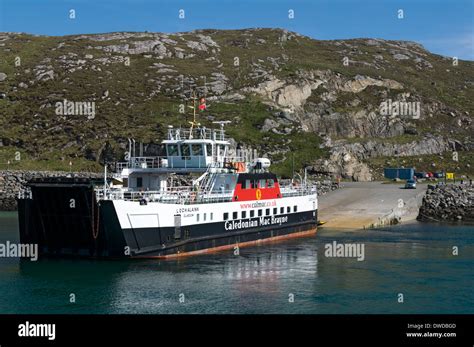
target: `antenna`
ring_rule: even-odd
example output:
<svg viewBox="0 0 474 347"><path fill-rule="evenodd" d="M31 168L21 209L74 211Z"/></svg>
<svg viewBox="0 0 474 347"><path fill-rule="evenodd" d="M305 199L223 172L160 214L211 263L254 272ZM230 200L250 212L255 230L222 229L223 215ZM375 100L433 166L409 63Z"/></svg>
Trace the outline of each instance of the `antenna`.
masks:
<svg viewBox="0 0 474 347"><path fill-rule="evenodd" d="M219 124L221 129L221 140L224 140L224 126L227 124L231 123L231 121L226 120L228 121L214 121L211 123L215 124Z"/></svg>
<svg viewBox="0 0 474 347"><path fill-rule="evenodd" d="M219 124L221 128L222 129L223 129L225 125L231 123L231 121L214 121L211 123L215 124Z"/></svg>

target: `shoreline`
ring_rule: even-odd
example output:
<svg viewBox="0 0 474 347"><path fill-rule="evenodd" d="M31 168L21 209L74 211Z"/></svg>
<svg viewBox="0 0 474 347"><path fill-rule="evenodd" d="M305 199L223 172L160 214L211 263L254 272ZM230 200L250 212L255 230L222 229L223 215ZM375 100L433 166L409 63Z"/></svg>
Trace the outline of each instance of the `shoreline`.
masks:
<svg viewBox="0 0 474 347"><path fill-rule="evenodd" d="M426 190L426 186L420 186L416 189L401 189L402 184L386 184L382 181L374 182L348 182L343 184L342 188L320 197L318 215L320 220L326 222L322 228L361 230L416 221L421 203Z"/></svg>

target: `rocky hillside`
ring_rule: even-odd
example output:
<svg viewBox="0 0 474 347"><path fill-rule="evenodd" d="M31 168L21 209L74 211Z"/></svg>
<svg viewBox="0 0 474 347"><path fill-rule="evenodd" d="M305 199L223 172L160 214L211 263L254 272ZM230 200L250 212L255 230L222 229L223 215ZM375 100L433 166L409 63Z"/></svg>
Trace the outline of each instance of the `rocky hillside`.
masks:
<svg viewBox="0 0 474 347"><path fill-rule="evenodd" d="M189 106L189 91L194 88L207 96L207 110L199 114L202 125L211 126L212 121L229 120L228 133L241 145L254 148L274 161L274 170L283 175L290 175L292 167L310 166L314 173L324 172L360 180L378 178L384 165L413 165L422 170L454 170L460 174L472 175L474 162L473 123L474 101L474 63L434 55L417 43L371 39L319 41L280 29L250 29L226 31L208 30L172 34L150 33L117 33L55 37L0 32L0 169L100 170L100 162L120 160L127 147L127 137L146 142L145 151L156 152L168 124L186 126L191 116L179 112ZM65 112L57 106L65 100L77 103L93 102L90 113ZM408 105L404 110L397 105Z"/></svg>

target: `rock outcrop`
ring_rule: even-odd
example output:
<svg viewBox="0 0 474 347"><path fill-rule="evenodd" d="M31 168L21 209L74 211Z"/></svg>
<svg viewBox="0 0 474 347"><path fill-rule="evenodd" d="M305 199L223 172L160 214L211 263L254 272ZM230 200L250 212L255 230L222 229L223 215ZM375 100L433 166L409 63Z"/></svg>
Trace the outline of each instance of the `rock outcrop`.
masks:
<svg viewBox="0 0 474 347"><path fill-rule="evenodd" d="M474 222L474 185L469 185L465 184L459 185L450 184L446 185L429 186L423 200L417 219L421 221L447 221L452 222L459 221Z"/></svg>
<svg viewBox="0 0 474 347"><path fill-rule="evenodd" d="M18 196L19 191L24 188L24 184L34 178L55 177L70 177L93 178L100 178L104 176L97 173L78 172L42 171L22 171L10 170L8 171L0 171L0 211L12 211L17 210L17 204L16 200Z"/></svg>

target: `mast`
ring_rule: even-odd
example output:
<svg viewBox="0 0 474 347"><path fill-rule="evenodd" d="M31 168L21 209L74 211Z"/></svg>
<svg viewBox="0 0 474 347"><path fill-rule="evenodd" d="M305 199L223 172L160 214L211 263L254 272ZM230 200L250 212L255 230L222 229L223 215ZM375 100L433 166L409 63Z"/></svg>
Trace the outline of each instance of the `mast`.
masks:
<svg viewBox="0 0 474 347"><path fill-rule="evenodd" d="M191 124L190 131L189 139L192 139L193 137L193 132L194 126L200 126L200 122L199 124L196 120L196 100L197 100L195 91L193 91L192 97L193 103L193 107L192 105L193 111L193 120L189 122Z"/></svg>

